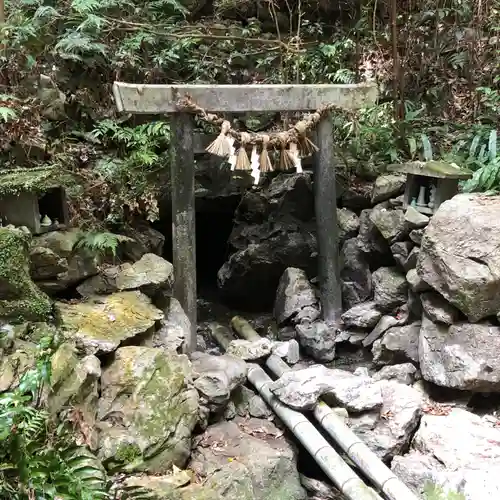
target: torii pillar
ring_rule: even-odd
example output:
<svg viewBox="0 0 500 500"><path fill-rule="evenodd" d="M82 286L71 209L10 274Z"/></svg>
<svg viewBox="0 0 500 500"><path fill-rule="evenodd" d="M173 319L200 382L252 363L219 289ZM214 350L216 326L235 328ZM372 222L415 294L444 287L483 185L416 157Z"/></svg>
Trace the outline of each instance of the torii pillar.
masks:
<svg viewBox="0 0 500 500"><path fill-rule="evenodd" d="M195 212L193 125L193 116L178 107L178 101L188 94L197 105L209 112L222 113L309 111L315 111L325 104L332 104L344 109L358 109L375 104L379 92L374 84L320 85L145 85L114 82L113 93L118 111L139 114L169 114L171 119L171 143L172 159L171 164L173 235L173 261L175 281L174 294L181 304L191 322L191 335L186 341L186 352L194 352L197 344ZM324 321L334 324L339 321L342 307L339 267L338 231L337 226L335 160L331 116L326 116L321 120L317 133L319 150L317 157L314 181L318 250L318 274L323 315Z"/></svg>

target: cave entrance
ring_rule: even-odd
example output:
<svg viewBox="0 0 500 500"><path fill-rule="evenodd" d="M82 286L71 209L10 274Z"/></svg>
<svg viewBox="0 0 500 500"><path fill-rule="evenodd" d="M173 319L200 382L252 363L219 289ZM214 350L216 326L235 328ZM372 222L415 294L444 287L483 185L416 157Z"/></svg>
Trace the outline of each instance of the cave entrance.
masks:
<svg viewBox="0 0 500 500"><path fill-rule="evenodd" d="M228 241L234 225L234 214L241 199L240 195L215 198L200 198L196 200L196 217L195 221L196 233L196 259L197 293L203 297L219 297L217 282L217 273L232 252ZM169 210L168 213L162 214L161 228L157 228L165 235L164 256L168 261L173 262L171 220L172 222L172 214Z"/></svg>

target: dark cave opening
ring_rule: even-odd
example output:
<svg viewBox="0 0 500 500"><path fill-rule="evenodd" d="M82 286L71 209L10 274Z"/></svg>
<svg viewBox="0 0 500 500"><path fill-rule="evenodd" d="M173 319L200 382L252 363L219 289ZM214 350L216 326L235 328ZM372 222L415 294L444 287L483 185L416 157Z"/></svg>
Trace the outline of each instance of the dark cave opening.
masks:
<svg viewBox="0 0 500 500"><path fill-rule="evenodd" d="M217 273L232 252L228 241L234 226L234 214L241 199L240 195L215 198L200 198L196 200L196 256L197 278L197 291L199 296L204 297L208 296L222 301L219 295L217 285ZM172 214L170 209L165 209L161 215L161 222L155 227L165 235L164 258L171 262L173 258L171 224Z"/></svg>

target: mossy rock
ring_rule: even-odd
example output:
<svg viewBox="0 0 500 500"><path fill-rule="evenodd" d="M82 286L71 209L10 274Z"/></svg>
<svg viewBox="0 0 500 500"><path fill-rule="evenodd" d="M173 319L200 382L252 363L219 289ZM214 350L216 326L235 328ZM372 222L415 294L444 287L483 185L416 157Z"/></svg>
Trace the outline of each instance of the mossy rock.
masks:
<svg viewBox="0 0 500 500"><path fill-rule="evenodd" d="M0 228L0 317L14 322L33 321L44 321L48 319L52 311L52 305L50 300L35 284L30 278L29 269L29 251L31 236L19 230L4 228Z"/></svg>
<svg viewBox="0 0 500 500"><path fill-rule="evenodd" d="M147 296L137 291L128 291L101 297L94 297L85 302L73 304L58 302L56 306L56 311L68 338L76 341L89 354L95 354L111 352L118 348L121 343L128 339L147 332L163 317L163 313L153 305Z"/></svg>
<svg viewBox="0 0 500 500"><path fill-rule="evenodd" d="M165 474L174 466L183 467L189 456L191 448L191 434L197 422L199 398L197 391L191 386L191 364L186 356L166 353L161 349L131 346L119 348L116 352L115 359L102 375L102 395L99 402L99 426L101 430L99 455L109 470L144 471L153 474Z"/></svg>
<svg viewBox="0 0 500 500"><path fill-rule="evenodd" d="M34 367L36 362L37 346L34 344L20 340L14 340L13 353L2 358L0 362L0 392L11 390L18 386L21 378L25 372Z"/></svg>

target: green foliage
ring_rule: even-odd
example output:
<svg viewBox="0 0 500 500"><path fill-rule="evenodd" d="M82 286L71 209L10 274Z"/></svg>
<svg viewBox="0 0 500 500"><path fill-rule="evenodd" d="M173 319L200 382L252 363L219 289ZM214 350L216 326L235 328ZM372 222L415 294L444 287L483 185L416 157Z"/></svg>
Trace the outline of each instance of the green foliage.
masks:
<svg viewBox="0 0 500 500"><path fill-rule="evenodd" d="M157 221L158 215L157 195L158 197L159 174L169 171L168 155L160 153L168 149L170 137L170 128L168 123L160 121L134 126L130 126L110 119L106 119L98 123L91 136L108 150L115 148L117 155L106 157L97 162L94 172L110 186L112 191L109 196L110 208L107 218L107 222L118 222L127 218L127 213L143 213L149 221Z"/></svg>
<svg viewBox="0 0 500 500"><path fill-rule="evenodd" d="M447 493L444 492L442 488L433 484L427 483L424 489L424 496L425 500L465 500L465 496L460 493L450 491Z"/></svg>
<svg viewBox="0 0 500 500"><path fill-rule="evenodd" d="M97 262L104 258L106 255L110 255L114 258L116 258L118 249L120 244L126 241L131 241L129 237L108 232L86 231L88 232L81 231L74 245L74 249L81 249L89 253Z"/></svg>
<svg viewBox="0 0 500 500"><path fill-rule="evenodd" d="M41 338L36 366L25 373L16 389L0 395L0 498L11 498L15 500L28 500L33 498L51 500L61 499L70 500L98 500L108 498L105 472L100 464L88 450L74 445L69 430L65 425L54 420L43 407L41 395L45 384L49 385L50 379L51 355L53 354L57 341L51 334Z"/></svg>

